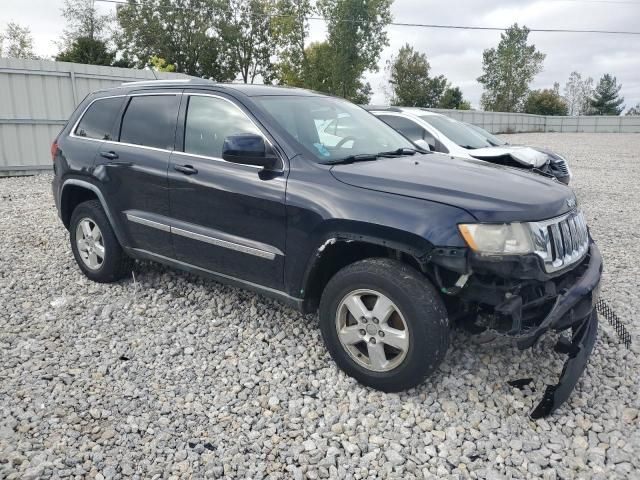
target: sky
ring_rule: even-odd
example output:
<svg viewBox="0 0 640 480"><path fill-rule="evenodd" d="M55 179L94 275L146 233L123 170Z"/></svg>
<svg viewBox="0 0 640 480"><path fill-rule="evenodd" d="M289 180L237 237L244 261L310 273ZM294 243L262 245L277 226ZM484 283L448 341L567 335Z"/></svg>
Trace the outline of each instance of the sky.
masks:
<svg viewBox="0 0 640 480"><path fill-rule="evenodd" d="M530 28L587 29L626 31L640 31L640 0L449 0L445 2L434 0L395 0L392 6L394 22L501 27L505 27L517 22ZM536 76L531 88L551 88L554 82L559 82L562 91L571 71L579 71L584 77L591 76L597 81L604 73L612 73L623 86L621 93L628 108L640 102L640 35L616 35L531 32L528 39L545 55L544 70ZM405 42L410 44L417 50L427 54L433 76L443 74L456 86L460 87L474 107L478 107L482 86L475 80L482 72L482 53L484 49L496 46L500 39L500 31L448 30L389 26L388 31L389 45L381 55L378 72L367 73L366 77L373 87L372 103L388 103L386 62ZM59 12L64 0L0 0L0 30L11 20L30 28L34 38L36 55L53 57L59 49L56 44L64 27L64 20ZM310 41L322 41L327 31L322 21L310 21ZM100 9L106 12L115 10L114 5L98 3Z"/></svg>

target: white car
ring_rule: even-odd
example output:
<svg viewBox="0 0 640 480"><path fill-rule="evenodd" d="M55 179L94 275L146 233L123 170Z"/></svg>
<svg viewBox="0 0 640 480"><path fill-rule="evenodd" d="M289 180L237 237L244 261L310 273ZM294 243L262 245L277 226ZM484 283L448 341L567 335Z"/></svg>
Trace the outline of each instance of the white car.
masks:
<svg viewBox="0 0 640 480"><path fill-rule="evenodd" d="M464 158L474 158L494 163L513 167L530 169L540 174L553 176L563 183L568 184L571 174L564 158L552 152L526 146L510 145L478 127L472 126L443 115L420 108L398 107L364 107L408 138L419 147Z"/></svg>

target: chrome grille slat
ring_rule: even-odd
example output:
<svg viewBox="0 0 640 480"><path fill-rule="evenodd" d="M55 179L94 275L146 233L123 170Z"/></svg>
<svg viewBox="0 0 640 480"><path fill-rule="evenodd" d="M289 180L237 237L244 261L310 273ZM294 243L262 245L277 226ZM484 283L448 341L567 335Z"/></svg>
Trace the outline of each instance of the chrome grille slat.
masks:
<svg viewBox="0 0 640 480"><path fill-rule="evenodd" d="M566 162L563 160L556 160L555 163L555 165L562 173L567 174L568 174L568 168Z"/></svg>
<svg viewBox="0 0 640 480"><path fill-rule="evenodd" d="M572 241L572 254L576 253L578 251L579 245L579 241L577 237L578 236L576 227L574 219L574 217L570 217L568 220L568 224Z"/></svg>
<svg viewBox="0 0 640 480"><path fill-rule="evenodd" d="M556 223L550 226L551 236L554 242L555 250L556 254L554 260L563 258L565 253L561 235L559 227Z"/></svg>
<svg viewBox="0 0 640 480"><path fill-rule="evenodd" d="M580 260L589 249L589 238L586 222L581 212L574 211L560 217L544 221L530 223L535 238L536 254L542 258L547 272L552 272L560 270Z"/></svg>

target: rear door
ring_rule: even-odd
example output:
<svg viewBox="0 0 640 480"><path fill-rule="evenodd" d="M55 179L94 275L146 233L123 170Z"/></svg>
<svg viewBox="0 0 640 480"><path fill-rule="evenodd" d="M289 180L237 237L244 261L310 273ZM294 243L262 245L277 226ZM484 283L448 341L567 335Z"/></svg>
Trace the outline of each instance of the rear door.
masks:
<svg viewBox="0 0 640 480"><path fill-rule="evenodd" d="M102 144L98 152L95 173L101 180L111 203L124 225L130 247L173 258L173 251L169 229L169 198L167 172L170 156L174 146L177 117L181 98L181 91L135 93L128 95L124 103L120 120L116 126L117 141L108 141Z"/></svg>
<svg viewBox="0 0 640 480"><path fill-rule="evenodd" d="M266 171L258 167L227 162L221 158L224 139L231 134L254 133L265 137L267 145L272 144L267 132L262 131L243 108L230 97L220 94L185 91L180 114L178 141L169 170L170 200L173 238L177 259L214 272L273 288L282 288L285 242L285 189L286 185L285 164L281 163L274 171Z"/></svg>
<svg viewBox="0 0 640 480"><path fill-rule="evenodd" d="M69 169L73 171L80 171L88 166L93 167L97 151L104 142L114 139L113 132L117 117L121 111L125 96L110 96L95 99L89 103L70 133L71 141L65 141L62 146L65 161L69 164Z"/></svg>

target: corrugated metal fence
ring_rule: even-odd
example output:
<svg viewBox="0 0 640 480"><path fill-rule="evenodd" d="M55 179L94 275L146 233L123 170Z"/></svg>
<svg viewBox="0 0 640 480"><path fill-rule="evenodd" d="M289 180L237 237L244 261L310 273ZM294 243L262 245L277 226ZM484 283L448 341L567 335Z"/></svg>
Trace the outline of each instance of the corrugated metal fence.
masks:
<svg viewBox="0 0 640 480"><path fill-rule="evenodd" d="M126 81L147 80L156 78L151 71L36 60L0 59L0 175L46 170L52 168L49 150L50 144L80 101L89 93L96 90L116 86ZM525 132L618 132L627 133L640 132L640 117L560 117L507 113L433 109L451 117L480 126L494 133ZM158 78L185 78L185 75L157 72Z"/></svg>
<svg viewBox="0 0 640 480"><path fill-rule="evenodd" d="M96 90L116 86L127 81L155 79L154 73L148 70L141 70L98 66L39 60L6 59L0 57L0 175L38 170L47 170L52 167L49 150L51 143L77 105L89 93ZM157 78L187 78L181 74L156 72Z"/></svg>
<svg viewBox="0 0 640 480"><path fill-rule="evenodd" d="M454 110L440 109L428 109L435 112L441 113L456 119L479 126L492 133L546 132L626 133L640 133L640 116L545 116L520 113L510 113Z"/></svg>

